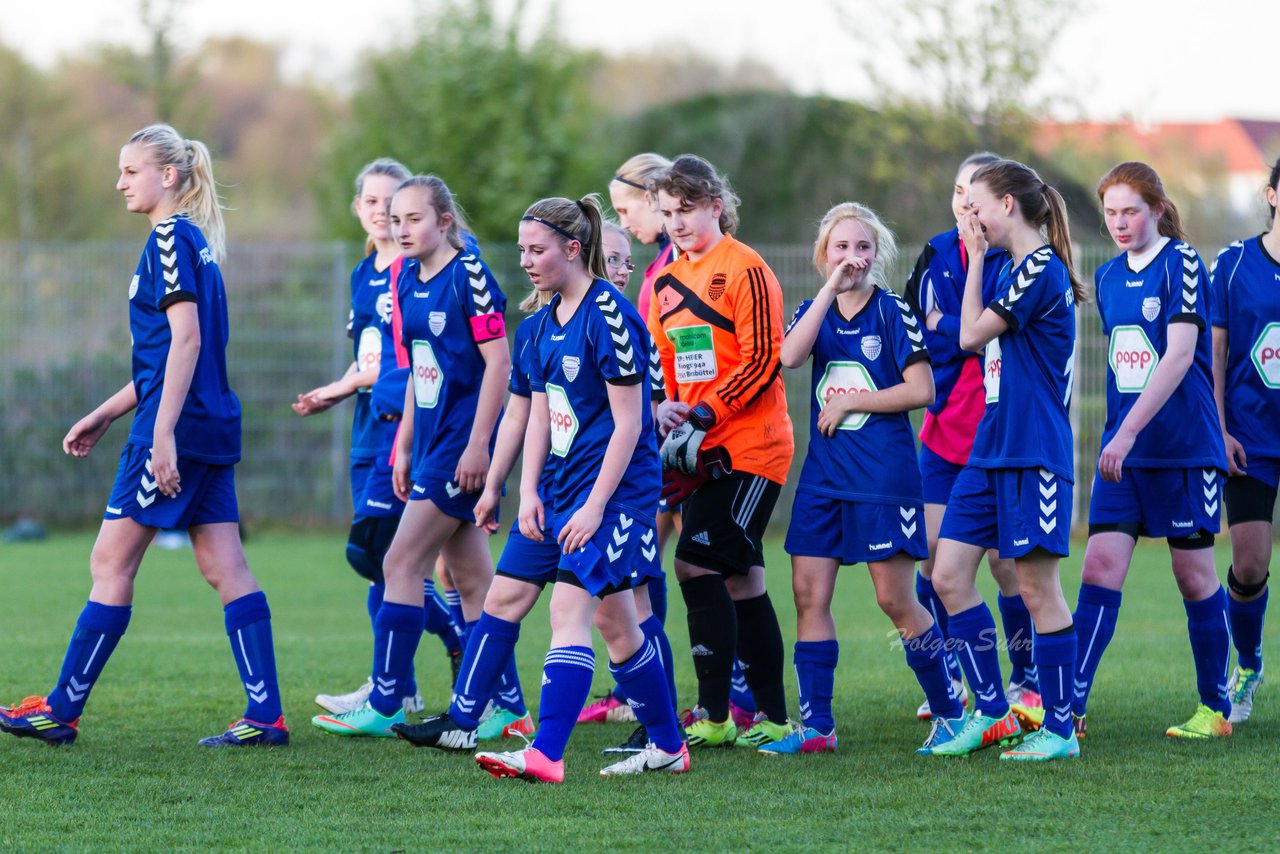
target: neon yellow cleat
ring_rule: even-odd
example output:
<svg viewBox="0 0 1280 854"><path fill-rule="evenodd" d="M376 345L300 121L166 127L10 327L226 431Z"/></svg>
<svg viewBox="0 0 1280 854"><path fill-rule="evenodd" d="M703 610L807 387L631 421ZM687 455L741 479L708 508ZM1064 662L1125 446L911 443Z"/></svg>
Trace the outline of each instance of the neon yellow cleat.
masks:
<svg viewBox="0 0 1280 854"><path fill-rule="evenodd" d="M1171 737L1195 739L1206 739L1218 737L1229 737L1232 733L1232 725L1221 713L1211 709L1203 704L1199 704L1195 713L1189 720L1182 724L1171 727L1166 731L1166 735Z"/></svg>
<svg viewBox="0 0 1280 854"><path fill-rule="evenodd" d="M738 736L738 729L731 716L722 722L713 722L704 708L696 706L690 714L689 722L685 727L689 748L728 748L733 746Z"/></svg>

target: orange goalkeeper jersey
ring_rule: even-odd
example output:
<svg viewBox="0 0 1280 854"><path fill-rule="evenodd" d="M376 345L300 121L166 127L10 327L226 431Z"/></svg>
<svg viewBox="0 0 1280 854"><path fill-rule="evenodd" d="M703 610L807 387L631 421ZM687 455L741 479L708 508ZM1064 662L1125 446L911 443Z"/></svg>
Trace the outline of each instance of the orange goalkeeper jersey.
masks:
<svg viewBox="0 0 1280 854"><path fill-rule="evenodd" d="M723 446L729 451L734 469L756 474L780 484L786 481L795 446L780 370L780 352L783 339L783 302L780 286L774 274L756 252L727 234L709 253L694 262L684 255L665 268L656 280L648 320L649 329L658 349L669 395L692 406L705 402L715 412L716 422L704 441L704 447Z"/></svg>

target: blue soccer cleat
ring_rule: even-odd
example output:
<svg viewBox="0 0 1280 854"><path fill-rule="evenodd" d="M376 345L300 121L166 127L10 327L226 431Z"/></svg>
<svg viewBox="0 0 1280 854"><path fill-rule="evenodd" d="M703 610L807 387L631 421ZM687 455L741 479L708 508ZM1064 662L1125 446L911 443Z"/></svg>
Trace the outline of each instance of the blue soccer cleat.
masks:
<svg viewBox="0 0 1280 854"><path fill-rule="evenodd" d="M60 720L53 715L45 697L39 696L28 696L20 703L10 707L0 708L0 729L20 738L34 738L53 745L64 745L72 743L78 735L78 719L69 723Z"/></svg>
<svg viewBox="0 0 1280 854"><path fill-rule="evenodd" d="M197 744L207 747L287 746L289 742L289 732L284 719L282 715L274 724L260 723L243 718L234 723L222 734L201 739Z"/></svg>

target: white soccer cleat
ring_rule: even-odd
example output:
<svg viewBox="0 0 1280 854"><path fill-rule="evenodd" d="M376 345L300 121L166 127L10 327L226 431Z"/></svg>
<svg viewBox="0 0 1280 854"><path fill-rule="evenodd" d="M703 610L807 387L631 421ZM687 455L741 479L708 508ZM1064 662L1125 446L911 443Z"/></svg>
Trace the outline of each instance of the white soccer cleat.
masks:
<svg viewBox="0 0 1280 854"><path fill-rule="evenodd" d="M368 680L361 686L350 693L338 695L320 694L315 697L315 703L332 714L342 714L353 711L361 707L368 699L372 691L373 685L372 680ZM405 713L420 713L425 709L425 704L422 694L418 693L412 696L402 698L402 705Z"/></svg>
<svg viewBox="0 0 1280 854"><path fill-rule="evenodd" d="M1246 722L1251 716L1255 692L1263 681L1263 667L1255 671L1237 666L1228 684L1228 695L1233 705L1228 719L1230 723L1235 724Z"/></svg>
<svg viewBox="0 0 1280 854"><path fill-rule="evenodd" d="M601 769L600 776L606 777L643 774L649 772L663 772L677 774L688 772L690 765L690 758L687 744L682 744L676 753L667 753L650 742L644 749L614 764Z"/></svg>

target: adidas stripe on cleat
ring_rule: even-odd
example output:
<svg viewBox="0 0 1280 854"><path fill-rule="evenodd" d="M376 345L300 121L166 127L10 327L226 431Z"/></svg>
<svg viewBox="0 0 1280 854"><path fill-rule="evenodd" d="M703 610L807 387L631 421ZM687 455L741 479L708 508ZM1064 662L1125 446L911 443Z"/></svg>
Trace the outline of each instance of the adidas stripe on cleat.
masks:
<svg viewBox="0 0 1280 854"><path fill-rule="evenodd" d="M475 759L481 768L496 778L513 778L522 779L528 782L562 783L564 779L564 760L551 761L536 748L528 747L522 750L510 752L483 752L476 754Z"/></svg>
<svg viewBox="0 0 1280 854"><path fill-rule="evenodd" d="M233 724L222 734L201 739L197 744L207 747L287 746L289 742L289 732L284 719L282 715L274 724L260 723L243 718Z"/></svg>
<svg viewBox="0 0 1280 854"><path fill-rule="evenodd" d="M760 748L786 739L792 732L791 727L784 723L774 723L762 712L757 712L750 727L740 732L738 738L755 747Z"/></svg>
<svg viewBox="0 0 1280 854"><path fill-rule="evenodd" d="M692 748L703 748L732 747L738 738L739 732L731 717L722 722L712 722L705 708L697 706L683 715L688 746Z"/></svg>
<svg viewBox="0 0 1280 854"><path fill-rule="evenodd" d="M649 772L662 772L675 774L686 773L690 768L690 758L687 744L681 744L677 753L667 753L650 742L642 750L627 758L600 770L601 777L607 777L642 774Z"/></svg>
<svg viewBox="0 0 1280 854"><path fill-rule="evenodd" d="M400 738L416 746L436 748L442 750L456 752L469 752L475 749L477 742L477 730L462 728L446 713L432 716L417 724L397 723L390 728Z"/></svg>
<svg viewBox="0 0 1280 854"><path fill-rule="evenodd" d="M1012 712L1007 712L1005 716L996 718L975 713L969 717L965 724L955 736L940 743L933 745L928 755L941 756L965 756L982 749L995 745L1011 745L1021 736L1021 727Z"/></svg>
<svg viewBox="0 0 1280 854"><path fill-rule="evenodd" d="M367 702L355 710L335 715L319 715L312 718L312 722L316 727L333 734L354 737L368 737L389 738L395 735L391 728L396 723L402 724L406 721L403 708L399 708L391 717L384 717Z"/></svg>
<svg viewBox="0 0 1280 854"><path fill-rule="evenodd" d="M54 745L64 745L72 743L78 735L78 720L65 722L55 717L43 696L29 696L13 706L0 708L0 729L20 738L33 738Z"/></svg>

